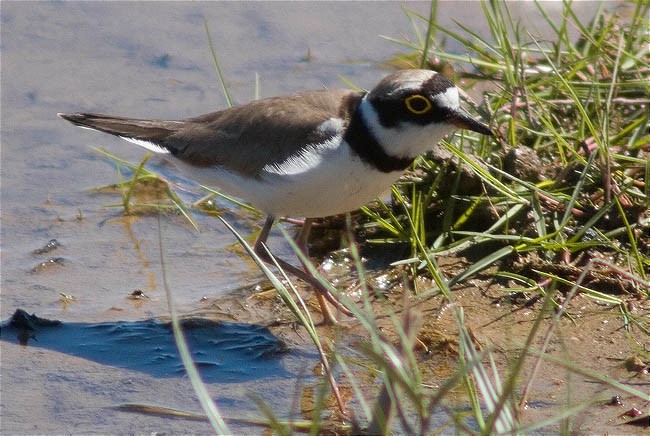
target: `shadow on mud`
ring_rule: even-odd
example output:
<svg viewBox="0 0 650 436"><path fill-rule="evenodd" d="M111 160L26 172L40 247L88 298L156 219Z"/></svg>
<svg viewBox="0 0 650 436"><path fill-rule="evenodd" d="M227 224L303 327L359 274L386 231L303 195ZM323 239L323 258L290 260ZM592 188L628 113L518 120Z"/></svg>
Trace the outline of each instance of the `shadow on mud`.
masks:
<svg viewBox="0 0 650 436"><path fill-rule="evenodd" d="M146 373L156 377L177 377L185 375L185 370L178 355L170 323L153 320L130 322L79 323L42 319L19 308L8 321L2 323L0 334L2 340L24 345L49 349L94 361L102 364ZM285 344L277 338L264 326L191 318L181 320L184 333L194 360L204 381L208 383L242 382L265 378L287 377L292 375L282 367L282 357L288 353Z"/></svg>

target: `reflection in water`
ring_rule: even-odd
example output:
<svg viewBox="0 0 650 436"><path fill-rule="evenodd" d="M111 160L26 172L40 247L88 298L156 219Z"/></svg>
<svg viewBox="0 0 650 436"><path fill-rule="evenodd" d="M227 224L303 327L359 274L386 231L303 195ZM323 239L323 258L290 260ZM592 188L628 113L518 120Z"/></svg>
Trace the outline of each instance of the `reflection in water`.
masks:
<svg viewBox="0 0 650 436"><path fill-rule="evenodd" d="M2 325L1 340L45 348L95 361L102 364L143 372L156 377L170 377L183 376L185 371L177 353L170 323L151 320L132 322L70 323L40 318L18 309L9 321ZM182 320L183 329L194 359L204 381L208 383L221 382L241 382L264 378L286 377L291 376L282 366L282 358L287 352L284 343L278 339L264 326L191 318Z"/></svg>
<svg viewBox="0 0 650 436"><path fill-rule="evenodd" d="M137 255L138 260L142 263L142 270L147 272L147 286L149 290L153 290L157 289L156 278L156 274L151 270L148 258L143 252L138 239L135 234L131 225L131 217L124 216L120 221L123 225L126 233L130 240Z"/></svg>

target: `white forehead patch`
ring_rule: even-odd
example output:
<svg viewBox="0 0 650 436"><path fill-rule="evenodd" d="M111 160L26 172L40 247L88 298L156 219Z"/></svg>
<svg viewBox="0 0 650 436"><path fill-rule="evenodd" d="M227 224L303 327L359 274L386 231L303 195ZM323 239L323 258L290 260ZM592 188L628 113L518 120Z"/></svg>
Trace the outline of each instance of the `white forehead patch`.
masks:
<svg viewBox="0 0 650 436"><path fill-rule="evenodd" d="M436 95L433 100L441 107L445 107L451 109L458 109L460 106L459 94L456 87L450 87L444 92Z"/></svg>

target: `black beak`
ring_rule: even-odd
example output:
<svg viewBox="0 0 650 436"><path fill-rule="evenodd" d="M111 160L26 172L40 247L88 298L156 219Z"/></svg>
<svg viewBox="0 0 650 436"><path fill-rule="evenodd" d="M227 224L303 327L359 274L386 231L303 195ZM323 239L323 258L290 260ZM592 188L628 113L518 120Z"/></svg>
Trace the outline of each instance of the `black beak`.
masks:
<svg viewBox="0 0 650 436"><path fill-rule="evenodd" d="M493 136L493 132L488 128L488 126L478 121L462 110L459 110L452 114L448 121L460 128L470 130L484 135Z"/></svg>

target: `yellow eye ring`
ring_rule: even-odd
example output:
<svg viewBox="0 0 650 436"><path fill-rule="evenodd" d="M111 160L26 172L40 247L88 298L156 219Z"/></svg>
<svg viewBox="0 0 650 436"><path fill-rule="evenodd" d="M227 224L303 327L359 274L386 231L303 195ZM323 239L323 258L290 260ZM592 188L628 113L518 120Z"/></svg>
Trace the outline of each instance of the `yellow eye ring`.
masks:
<svg viewBox="0 0 650 436"><path fill-rule="evenodd" d="M405 104L407 109L414 114L419 115L427 113L432 107L431 102L425 97L421 95L417 94L407 97L405 100Z"/></svg>

